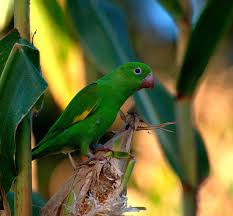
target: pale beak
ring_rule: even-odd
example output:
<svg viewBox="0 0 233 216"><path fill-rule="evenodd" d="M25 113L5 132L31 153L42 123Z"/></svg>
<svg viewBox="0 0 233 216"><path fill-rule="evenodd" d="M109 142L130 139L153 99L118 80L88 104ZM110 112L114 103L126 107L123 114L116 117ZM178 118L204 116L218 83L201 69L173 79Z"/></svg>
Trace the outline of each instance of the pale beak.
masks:
<svg viewBox="0 0 233 216"><path fill-rule="evenodd" d="M140 88L152 88L150 89L154 88L154 77L152 73L148 75L142 80Z"/></svg>

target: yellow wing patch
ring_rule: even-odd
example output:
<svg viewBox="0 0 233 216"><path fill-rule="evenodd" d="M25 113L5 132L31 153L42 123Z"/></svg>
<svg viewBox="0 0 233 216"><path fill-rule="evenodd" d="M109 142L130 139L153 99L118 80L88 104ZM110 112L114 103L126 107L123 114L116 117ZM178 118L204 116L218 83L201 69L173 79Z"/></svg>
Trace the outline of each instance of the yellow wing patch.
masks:
<svg viewBox="0 0 233 216"><path fill-rule="evenodd" d="M97 104L93 104L95 105L84 111L84 112L79 115L75 116L75 117L72 122L72 123L76 123L82 120L83 120L93 111Z"/></svg>

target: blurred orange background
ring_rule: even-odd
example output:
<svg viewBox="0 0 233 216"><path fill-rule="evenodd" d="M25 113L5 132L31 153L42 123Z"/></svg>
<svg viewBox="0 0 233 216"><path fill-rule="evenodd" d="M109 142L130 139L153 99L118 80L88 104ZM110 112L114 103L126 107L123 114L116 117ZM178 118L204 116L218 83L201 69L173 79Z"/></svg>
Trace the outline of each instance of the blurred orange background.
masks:
<svg viewBox="0 0 233 216"><path fill-rule="evenodd" d="M211 61L196 93L193 108L193 119L204 138L210 160L211 170L210 176L202 185L198 198L199 202L198 215L203 216L231 216L233 212L233 173L231 169L233 162L233 68L233 52L232 30L224 38ZM59 26L53 23L40 0L33 0L31 4L31 33L36 32L33 39L34 44L40 51L42 72L50 87L46 94L44 108L35 120L34 127L41 132L35 132L35 138L41 138L48 128L55 120L76 93L87 84L102 76L92 63L87 60L79 43L74 41L67 32L66 26ZM128 204L132 206L145 206L147 210L134 215L145 215L150 216L154 215L169 216L181 215L181 194L179 181L164 158L155 133L143 131L134 133L133 148L137 161L129 186L128 195ZM169 32L160 32L160 29L168 28L166 23L162 27L162 21L157 20L161 26L157 25L150 16L145 12L146 23L137 23L137 31L132 42L139 57L154 69L155 74L170 91L174 93L176 76L174 58L175 42ZM58 156L51 160L43 159L38 165L40 169L36 168L38 162L33 162L33 189L40 192L45 198L49 198L72 173L72 168L67 158ZM124 106L123 110L126 111L135 104L131 97ZM122 122L118 119L114 125L114 129L119 128ZM134 17L137 11L130 10L128 15ZM131 19L131 24L135 35L135 27ZM63 6L63 1L59 1L60 5ZM50 161L51 165L45 166Z"/></svg>

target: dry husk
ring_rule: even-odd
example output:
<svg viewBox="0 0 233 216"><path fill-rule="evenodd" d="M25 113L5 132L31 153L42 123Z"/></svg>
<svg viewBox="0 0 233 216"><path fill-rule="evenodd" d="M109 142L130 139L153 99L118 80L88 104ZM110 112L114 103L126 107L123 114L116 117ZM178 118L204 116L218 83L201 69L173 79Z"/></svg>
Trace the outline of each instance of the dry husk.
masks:
<svg viewBox="0 0 233 216"><path fill-rule="evenodd" d="M51 199L47 203L41 210L41 215L46 216L118 216L122 215L126 212L142 210L144 208L137 208L127 207L126 185L123 185L123 178L128 162L133 160L132 157L118 159L114 157L107 157L105 151L98 151L95 155L95 159L88 161L83 164L79 165L74 173ZM122 130L115 134L116 135L104 145L116 151L130 152L132 137L134 131L143 127L139 127L140 119L136 114L128 114L127 116L123 116L125 124Z"/></svg>

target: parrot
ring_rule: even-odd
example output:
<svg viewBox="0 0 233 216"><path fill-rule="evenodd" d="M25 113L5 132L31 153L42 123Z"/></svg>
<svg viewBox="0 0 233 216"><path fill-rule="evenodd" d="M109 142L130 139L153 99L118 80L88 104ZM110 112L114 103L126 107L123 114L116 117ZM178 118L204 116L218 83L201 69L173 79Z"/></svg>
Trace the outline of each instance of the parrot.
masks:
<svg viewBox="0 0 233 216"><path fill-rule="evenodd" d="M88 85L78 92L71 101L57 120L48 131L42 140L32 150L32 160L40 158L48 155L62 153L69 154L75 151L79 150L82 155L88 156L90 149L89 150L90 145L98 141L111 126L113 123L121 107L126 100L137 91L144 88L154 88L154 77L151 69L148 65L141 62L128 62L118 67L105 75L96 81Z"/></svg>

